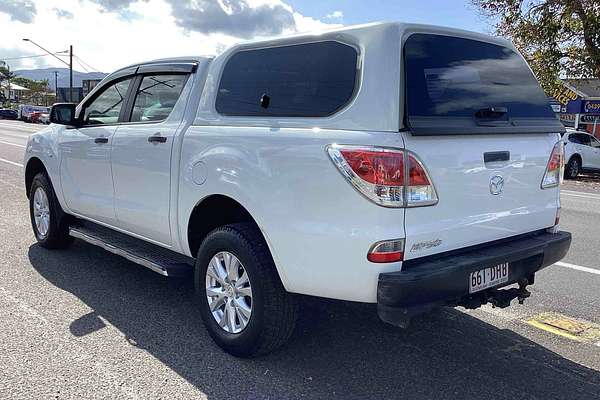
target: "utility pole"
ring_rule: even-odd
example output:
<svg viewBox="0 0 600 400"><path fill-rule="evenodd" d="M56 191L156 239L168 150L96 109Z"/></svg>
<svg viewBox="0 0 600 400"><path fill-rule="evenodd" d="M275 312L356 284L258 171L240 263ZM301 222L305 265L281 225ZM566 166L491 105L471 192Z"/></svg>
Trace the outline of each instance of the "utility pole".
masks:
<svg viewBox="0 0 600 400"><path fill-rule="evenodd" d="M70 90L69 101L73 103L73 71L72 67L73 59L73 47L74 46L70 45L69 52L69 76L70 86L69 84Z"/></svg>
<svg viewBox="0 0 600 400"><path fill-rule="evenodd" d="M8 96L8 100L9 106L10 108L11 99L11 95L10 76L10 67L7 62L6 64L7 72L7 78Z"/></svg>
<svg viewBox="0 0 600 400"><path fill-rule="evenodd" d="M70 45L69 52L69 63L68 63L38 44L27 38L21 39L31 43L41 49L61 62L69 67L70 80L70 84L69 89L70 89L69 96L69 101L73 102L73 82L72 78L73 70L72 66L73 52L73 47L74 46Z"/></svg>
<svg viewBox="0 0 600 400"><path fill-rule="evenodd" d="M54 71L55 79L55 102L58 102L58 89L57 82L58 72L56 71Z"/></svg>

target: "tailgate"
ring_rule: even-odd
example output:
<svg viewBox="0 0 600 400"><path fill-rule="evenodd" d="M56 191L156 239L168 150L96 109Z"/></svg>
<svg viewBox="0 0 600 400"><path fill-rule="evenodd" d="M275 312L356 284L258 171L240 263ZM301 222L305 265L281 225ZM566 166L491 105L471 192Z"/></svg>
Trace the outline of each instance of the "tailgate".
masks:
<svg viewBox="0 0 600 400"><path fill-rule="evenodd" d="M405 212L406 244L404 258L409 259L505 238L554 226L559 204L558 187L540 189L550 156L564 128L553 113L543 92L522 56L508 43L480 36L468 37L421 32L408 35L404 42L404 57L405 113L402 133L406 148L417 155L427 169L438 195L439 203L430 207L407 208Z"/></svg>
<svg viewBox="0 0 600 400"><path fill-rule="evenodd" d="M440 200L437 205L429 207L407 208L405 215L406 240L405 260L500 239L554 226L559 201L558 188L541 189L541 184L552 149L558 139L557 134L506 135L414 136L408 133L404 137L407 149L417 154L427 168ZM483 161L496 159L508 156L508 161Z"/></svg>

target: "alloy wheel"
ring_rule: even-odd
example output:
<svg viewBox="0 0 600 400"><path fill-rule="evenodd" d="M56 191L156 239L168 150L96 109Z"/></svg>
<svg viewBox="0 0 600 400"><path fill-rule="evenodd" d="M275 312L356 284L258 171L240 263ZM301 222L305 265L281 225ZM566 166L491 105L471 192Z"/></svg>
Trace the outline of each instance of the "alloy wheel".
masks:
<svg viewBox="0 0 600 400"><path fill-rule="evenodd" d="M213 256L208 266L205 279L206 296L211 314L219 326L228 333L236 334L244 330L250 321L252 310L252 292L251 283L245 269L239 259L231 253L226 251L221 251Z"/></svg>

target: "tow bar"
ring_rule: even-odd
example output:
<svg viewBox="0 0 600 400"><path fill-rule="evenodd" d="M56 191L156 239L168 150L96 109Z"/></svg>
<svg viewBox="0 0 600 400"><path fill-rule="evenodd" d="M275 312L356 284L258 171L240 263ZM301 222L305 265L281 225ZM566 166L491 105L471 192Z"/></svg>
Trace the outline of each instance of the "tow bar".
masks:
<svg viewBox="0 0 600 400"><path fill-rule="evenodd" d="M468 309L476 309L487 303L491 303L493 307L504 308L508 307L513 299L517 298L520 305L523 304L526 298L530 297L531 293L526 289L527 285L533 284L533 275L532 277L520 279L518 282L518 288L502 289L490 289L474 294L462 299L458 304Z"/></svg>

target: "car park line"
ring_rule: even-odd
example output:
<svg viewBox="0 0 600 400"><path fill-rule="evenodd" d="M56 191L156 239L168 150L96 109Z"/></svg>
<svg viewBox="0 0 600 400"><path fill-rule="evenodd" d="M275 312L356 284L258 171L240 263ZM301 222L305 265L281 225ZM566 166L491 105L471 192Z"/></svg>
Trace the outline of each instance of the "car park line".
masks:
<svg viewBox="0 0 600 400"><path fill-rule="evenodd" d="M23 165L19 163L18 163L8 160L1 158L0 157L0 162L3 162L12 165L22 168L23 168Z"/></svg>
<svg viewBox="0 0 600 400"><path fill-rule="evenodd" d="M588 267L581 266L574 264L567 263L559 261L554 264L561 267L569 268L571 269L589 273L593 274L600 275L600 270Z"/></svg>
<svg viewBox="0 0 600 400"><path fill-rule="evenodd" d="M4 144L18 147L23 148L27 147L24 145L8 142L0 140L0 144Z"/></svg>
<svg viewBox="0 0 600 400"><path fill-rule="evenodd" d="M561 190L561 194L567 196L585 198L600 200L600 195L592 193L576 191Z"/></svg>

